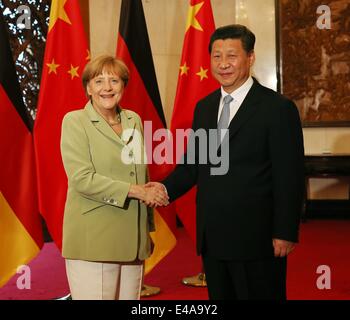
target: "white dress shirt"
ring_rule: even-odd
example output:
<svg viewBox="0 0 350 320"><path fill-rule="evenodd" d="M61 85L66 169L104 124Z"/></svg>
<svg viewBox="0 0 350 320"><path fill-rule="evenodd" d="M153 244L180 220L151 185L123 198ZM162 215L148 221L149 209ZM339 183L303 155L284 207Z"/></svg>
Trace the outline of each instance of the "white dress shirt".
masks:
<svg viewBox="0 0 350 320"><path fill-rule="evenodd" d="M252 86L254 82L251 76L250 76L241 86L230 94L233 99L230 104L230 115L229 124L237 112L239 108L243 102L245 98ZM217 121L218 123L223 107L224 103L223 101L224 97L228 95L228 93L224 91L223 87L221 87L221 96L218 114Z"/></svg>

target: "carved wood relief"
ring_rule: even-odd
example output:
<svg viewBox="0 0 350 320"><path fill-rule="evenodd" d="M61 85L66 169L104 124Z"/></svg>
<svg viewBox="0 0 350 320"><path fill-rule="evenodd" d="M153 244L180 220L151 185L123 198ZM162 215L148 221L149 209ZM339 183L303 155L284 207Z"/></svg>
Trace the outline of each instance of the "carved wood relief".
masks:
<svg viewBox="0 0 350 320"><path fill-rule="evenodd" d="M296 102L304 126L350 126L350 0L276 0L277 10L277 23L279 46L279 53L280 88L282 93ZM320 29L316 22L322 18L322 14L317 14L317 8L322 5L327 5L330 10L330 29Z"/></svg>
<svg viewBox="0 0 350 320"><path fill-rule="evenodd" d="M3 14L4 19L8 26L10 43L23 96L24 103L27 108L27 111L34 120L35 117L38 97L42 68L42 63L44 54L45 44L49 18L50 0L30 1L18 0L14 1L10 0L0 0L0 14ZM19 18L23 12L17 9L22 5L27 6L30 10L30 25L25 28L19 28Z"/></svg>

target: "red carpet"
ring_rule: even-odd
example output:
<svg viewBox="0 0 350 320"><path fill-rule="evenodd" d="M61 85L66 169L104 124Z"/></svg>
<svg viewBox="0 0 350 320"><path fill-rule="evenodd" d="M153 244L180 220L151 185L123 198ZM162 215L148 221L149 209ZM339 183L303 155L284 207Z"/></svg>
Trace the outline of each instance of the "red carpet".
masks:
<svg viewBox="0 0 350 320"><path fill-rule="evenodd" d="M333 300L350 300L350 220L338 220L334 221L330 220L316 221L311 220L302 225L300 243L295 250L290 256L288 263L288 299L317 300L322 300L326 299ZM316 283L317 279L322 274L316 274L319 265L326 265L330 267L331 271L331 289L327 290L318 290Z"/></svg>
<svg viewBox="0 0 350 320"><path fill-rule="evenodd" d="M301 242L290 256L288 266L288 298L292 300L320 300L327 299L334 300L338 299L345 300L350 300L350 220L342 221L325 220L319 221L311 220L301 226ZM179 229L177 246L146 278L146 284L157 286L161 287L161 294L147 299L166 300L188 300L207 299L207 293L205 288L188 287L181 284L181 279L186 276L190 276L199 273L201 266L200 258L195 255L194 246L183 230ZM41 253L30 264L32 281L30 290L17 290L16 282L20 275L15 275L7 285L0 289L0 300L6 300L17 299L21 300L26 299L30 300L37 299L51 299L68 294L68 286L65 273L64 262L53 243L46 243ZM319 290L316 284L317 278L322 275L316 273L319 265L328 265L331 269L331 290Z"/></svg>

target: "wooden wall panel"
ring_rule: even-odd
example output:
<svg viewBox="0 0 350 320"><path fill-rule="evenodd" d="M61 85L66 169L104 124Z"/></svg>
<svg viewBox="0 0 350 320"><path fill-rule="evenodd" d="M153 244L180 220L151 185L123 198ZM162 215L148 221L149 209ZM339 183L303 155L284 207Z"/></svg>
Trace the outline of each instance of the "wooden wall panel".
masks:
<svg viewBox="0 0 350 320"><path fill-rule="evenodd" d="M281 86L282 92L297 103L304 126L350 126L350 0L281 0L277 2L279 6L279 33L281 56ZM320 5L326 5L330 8L331 18L331 29L321 29L317 23L321 15L316 12Z"/></svg>

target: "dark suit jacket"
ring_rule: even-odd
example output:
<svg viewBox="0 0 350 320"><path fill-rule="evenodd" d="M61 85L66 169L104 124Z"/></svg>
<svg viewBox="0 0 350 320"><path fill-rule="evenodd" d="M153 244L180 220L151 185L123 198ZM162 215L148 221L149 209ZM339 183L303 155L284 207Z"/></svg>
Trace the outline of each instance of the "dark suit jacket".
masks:
<svg viewBox="0 0 350 320"><path fill-rule="evenodd" d="M297 242L304 187L304 153L302 129L298 112L294 103L281 95L261 85L254 78L254 83L244 101L229 126L229 171L224 175L211 175L210 169L216 166L209 162L205 164L190 164L186 162L189 150L185 156L185 163L177 165L175 169L163 182L167 189L171 202L183 194L197 184L196 202L197 206L197 251L199 255L205 250L219 259L248 260L273 256L272 238L276 238ZM219 89L198 102L194 114L192 130L203 128L207 131L217 128L217 117L221 93ZM195 150L197 154L200 146L197 142Z"/></svg>

